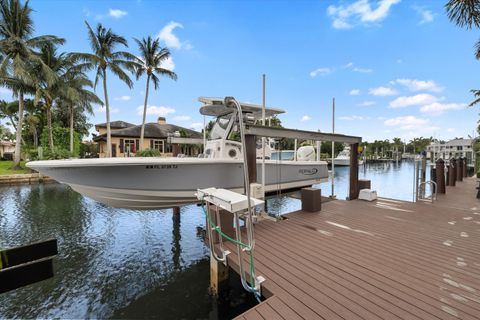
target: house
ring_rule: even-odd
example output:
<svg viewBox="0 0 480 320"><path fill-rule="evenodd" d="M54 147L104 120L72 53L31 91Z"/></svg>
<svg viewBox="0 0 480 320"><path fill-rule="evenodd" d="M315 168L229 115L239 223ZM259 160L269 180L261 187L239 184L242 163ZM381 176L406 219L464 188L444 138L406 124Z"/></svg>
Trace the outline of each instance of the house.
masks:
<svg viewBox="0 0 480 320"><path fill-rule="evenodd" d="M15 149L15 143L13 142L2 140L0 140L0 159L5 160L12 160Z"/></svg>
<svg viewBox="0 0 480 320"><path fill-rule="evenodd" d="M167 156L172 154L172 145L167 142L168 137L177 133L182 132L186 134L189 138L203 138L201 133L182 127L167 123L165 117L159 117L157 123L146 123L145 126L143 149L158 149L163 155ZM141 126L122 121L114 121L110 123L111 130L112 150L112 157L123 157L134 156L139 149ZM106 157L106 123L102 123L94 126L98 133L93 139L99 146L99 157ZM181 146L183 154L194 156L200 151L197 146L187 145Z"/></svg>
<svg viewBox="0 0 480 320"><path fill-rule="evenodd" d="M443 143L437 142L432 142L426 149L427 153L427 157L435 161L440 158L444 160L448 160L453 157L457 158L460 157L465 157L469 165L474 163L475 155L473 148L474 139L457 138Z"/></svg>

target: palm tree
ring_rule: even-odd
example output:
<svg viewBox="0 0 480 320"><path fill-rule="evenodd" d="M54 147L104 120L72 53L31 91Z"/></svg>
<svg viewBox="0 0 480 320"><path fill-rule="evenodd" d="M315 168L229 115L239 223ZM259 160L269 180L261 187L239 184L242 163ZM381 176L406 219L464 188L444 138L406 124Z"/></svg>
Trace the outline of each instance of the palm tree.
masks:
<svg viewBox="0 0 480 320"><path fill-rule="evenodd" d="M160 81L159 76L167 76L173 80L177 80L177 76L173 71L163 68L162 65L170 56L170 52L168 48L164 48L160 47L159 39L152 40L151 36L146 37L141 40L135 39L139 49L141 57L137 57L136 61L138 65L136 69L136 75L137 79L145 74L147 75L144 105L140 139L140 150L144 149L143 148L144 134L146 118L146 113L148 101L150 79L153 82L155 91L159 88Z"/></svg>
<svg viewBox="0 0 480 320"><path fill-rule="evenodd" d="M78 65L73 65L67 72L65 75L61 94L62 100L67 106L69 110L70 143L70 153L73 154L74 150L74 119L75 111L85 112L92 115L93 113L92 103L103 105L103 103L94 92L87 89L89 88L93 88L93 84Z"/></svg>
<svg viewBox="0 0 480 320"><path fill-rule="evenodd" d="M60 96L61 89L64 84L64 75L67 69L71 65L71 60L66 53L58 53L55 45L51 43L48 43L41 47L40 56L42 63L48 66L55 75L54 81L49 80L43 73L36 73L35 84L36 93L35 94L35 104L41 99L43 100L47 118L48 138L49 147L51 152L54 152L53 130L52 125L52 108L56 99ZM40 64L37 64L36 68L40 68Z"/></svg>
<svg viewBox="0 0 480 320"><path fill-rule="evenodd" d="M51 35L47 35L32 37L34 30L34 26L31 17L31 10L27 0L23 6L19 0L0 0L0 51L2 56L0 63L0 84L13 90L14 96L18 97L19 102L18 113L18 119L16 131L16 142L13 169L20 169L22 128L23 120L23 105L24 94L31 92L32 86L32 69L29 62L39 62L40 58L32 51L47 43L63 43L64 40ZM41 70L50 81L54 76L49 68L40 62Z"/></svg>
<svg viewBox="0 0 480 320"><path fill-rule="evenodd" d="M106 29L102 24L98 24L94 31L86 21L90 45L93 53L75 53L74 57L85 61L85 66L96 69L96 74L94 84L95 89L100 77L103 81L104 97L104 103L106 110L107 138L107 157L111 157L111 141L110 114L107 87L107 69L111 72L126 84L129 88L133 88L133 83L123 69L127 70L134 73L137 65L135 56L125 51L114 51L118 45L128 47L127 40L123 37L114 33L111 29Z"/></svg>
<svg viewBox="0 0 480 320"><path fill-rule="evenodd" d="M474 27L479 28L480 26L480 1L476 0L449 0L445 7L447 14L449 19L460 27L466 27L468 30ZM473 89L471 91L476 99L468 105L473 106L480 102L480 90ZM480 59L480 39L475 45L475 55L476 59Z"/></svg>

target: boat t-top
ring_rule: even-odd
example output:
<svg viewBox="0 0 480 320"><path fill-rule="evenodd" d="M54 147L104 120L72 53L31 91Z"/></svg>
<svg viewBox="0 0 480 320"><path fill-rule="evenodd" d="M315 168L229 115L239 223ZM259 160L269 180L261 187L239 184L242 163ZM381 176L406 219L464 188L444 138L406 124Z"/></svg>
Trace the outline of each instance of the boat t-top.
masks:
<svg viewBox="0 0 480 320"><path fill-rule="evenodd" d="M151 209L171 207L196 202L195 194L197 190L212 187L222 188L242 193L244 191L242 143L239 142L239 118L258 123L262 117L262 106L240 102L242 118L236 109L226 106L223 98L210 98L202 97L198 99L204 105L199 109L202 115L216 117L215 123L210 133L202 155L196 158L162 157L139 157L53 160L27 162L28 167L69 186L79 193L109 206L136 209ZM298 150L297 160L270 160L268 155L271 150L267 150L265 159L257 159L257 173L262 171L261 161L265 161L265 184L264 189L266 193L281 190L299 188L326 181L328 177L327 163L323 161L316 161L314 147L305 147L313 150ZM265 108L265 114L267 118L283 113L283 110L275 108Z"/></svg>

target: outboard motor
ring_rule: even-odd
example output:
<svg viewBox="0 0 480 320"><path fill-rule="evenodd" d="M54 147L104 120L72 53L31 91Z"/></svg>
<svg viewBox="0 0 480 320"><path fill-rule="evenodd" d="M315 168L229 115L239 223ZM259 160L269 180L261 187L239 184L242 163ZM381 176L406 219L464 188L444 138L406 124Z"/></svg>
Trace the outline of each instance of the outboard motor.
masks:
<svg viewBox="0 0 480 320"><path fill-rule="evenodd" d="M313 146L303 146L297 149L297 160L300 161L315 161L315 150Z"/></svg>

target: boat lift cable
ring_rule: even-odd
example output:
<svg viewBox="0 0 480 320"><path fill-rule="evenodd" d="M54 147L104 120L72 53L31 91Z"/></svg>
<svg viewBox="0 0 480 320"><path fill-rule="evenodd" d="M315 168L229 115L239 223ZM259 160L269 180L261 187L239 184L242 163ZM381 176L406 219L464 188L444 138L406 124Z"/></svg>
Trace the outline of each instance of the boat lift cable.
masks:
<svg viewBox="0 0 480 320"><path fill-rule="evenodd" d="M244 219L247 236L246 244L242 242L240 225L239 212L235 210L230 210L234 217L236 240L221 231L221 225L218 226L211 221L209 207L203 207L205 213L207 217L208 224L207 229L209 233L210 243L210 249L214 258L220 262L226 263L226 255L229 253L223 249L223 238L230 241L236 245L239 270L239 273L242 285L245 290L253 293L260 303L260 298L261 282L265 279L255 276L255 270L253 261L254 241L253 221L254 217L254 208L251 207L257 200L251 198L248 164L246 148L244 120L241 105L232 97L226 97L223 104L228 108L234 109L238 118L238 126L240 131L243 159L243 165L244 181L246 204ZM222 258L218 257L215 252L213 244L213 238L212 231L218 232L221 236L219 240L220 248L222 252ZM242 252L248 255L250 260L249 273L250 283L247 282L243 269L243 265ZM218 205L216 205L217 223L219 219ZM205 200L204 195L200 195L199 200Z"/></svg>
<svg viewBox="0 0 480 320"><path fill-rule="evenodd" d="M244 248L248 248L248 245L242 242L232 238L226 234L222 232L220 228L212 221L210 216L205 208L205 203L202 202L202 208L207 220L207 221L211 228L212 228L217 232L218 232L220 236L233 243ZM254 268L254 259L253 250L249 255L250 277L250 286L251 288L255 288L255 284L253 276ZM261 302L260 295L257 290L253 290L252 292L259 303Z"/></svg>

